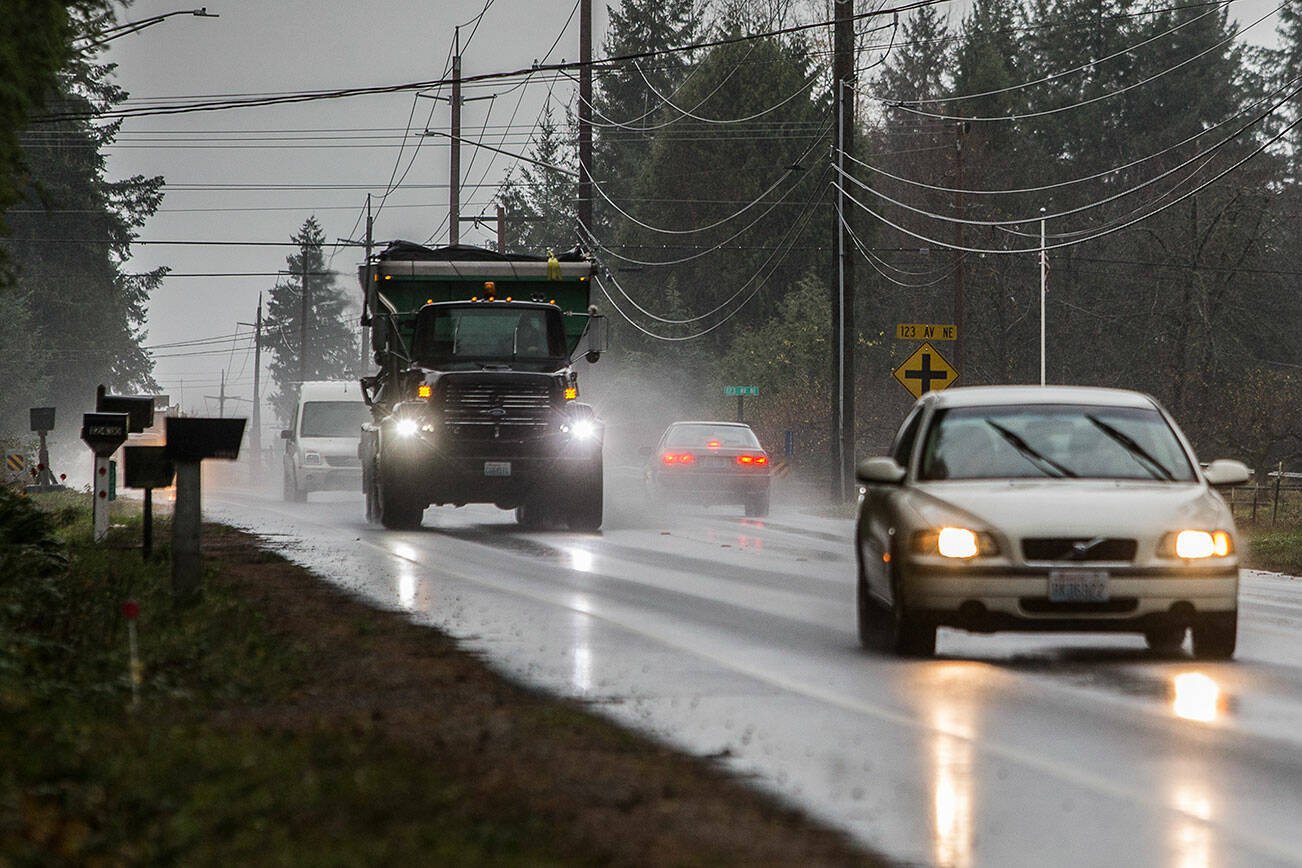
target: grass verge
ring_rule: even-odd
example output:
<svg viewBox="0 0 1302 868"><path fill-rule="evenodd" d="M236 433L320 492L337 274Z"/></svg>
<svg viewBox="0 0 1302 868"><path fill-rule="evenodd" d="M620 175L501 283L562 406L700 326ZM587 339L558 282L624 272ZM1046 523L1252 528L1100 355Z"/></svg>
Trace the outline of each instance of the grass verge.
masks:
<svg viewBox="0 0 1302 868"><path fill-rule="evenodd" d="M205 528L205 599L193 609L173 610L167 588L166 550L151 564L127 547L139 539L139 517L118 515L107 545L92 545L84 497L43 497L39 512L27 500L0 491L0 865L98 864L413 865L682 864L880 864L835 833L741 785L720 769L624 731L573 702L557 700L503 680L445 636L350 599L229 528ZM138 633L144 668L141 706L131 710L123 600L139 601Z"/></svg>
<svg viewBox="0 0 1302 868"><path fill-rule="evenodd" d="M1243 562L1245 567L1284 573L1296 576L1302 575L1302 524L1292 522L1276 524L1240 524L1238 529L1244 553Z"/></svg>

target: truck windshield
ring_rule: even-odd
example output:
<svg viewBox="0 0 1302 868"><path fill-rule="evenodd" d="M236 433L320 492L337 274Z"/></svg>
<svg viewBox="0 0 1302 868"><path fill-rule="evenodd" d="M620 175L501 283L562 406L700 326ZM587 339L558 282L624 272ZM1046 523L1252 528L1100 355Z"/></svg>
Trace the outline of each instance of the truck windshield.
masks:
<svg viewBox="0 0 1302 868"><path fill-rule="evenodd" d="M348 437L359 438L361 425L371 420L370 412L366 405L359 401L308 401L303 404L300 437Z"/></svg>
<svg viewBox="0 0 1302 868"><path fill-rule="evenodd" d="M415 360L424 366L446 370L473 369L488 364L506 364L533 370L553 370L565 362L566 352L564 336L558 316L546 309L476 305L463 307L424 308L418 316L415 337Z"/></svg>

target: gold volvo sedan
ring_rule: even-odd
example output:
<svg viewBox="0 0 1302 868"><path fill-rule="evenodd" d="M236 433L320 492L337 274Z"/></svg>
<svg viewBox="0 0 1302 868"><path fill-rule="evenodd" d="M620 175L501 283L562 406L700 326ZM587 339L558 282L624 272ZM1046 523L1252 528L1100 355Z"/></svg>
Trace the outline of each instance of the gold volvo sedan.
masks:
<svg viewBox="0 0 1302 868"><path fill-rule="evenodd" d="M1237 629L1238 562L1232 513L1214 487L1246 483L1250 470L1239 461L1219 460L1200 468L1186 439L1168 413L1151 397L1131 391L1082 387L997 386L956 388L926 394L914 405L895 437L890 456L867 459L856 467L863 494L857 526L859 636L863 646L911 656L931 656L940 625L976 632L1066 630L1140 633L1157 653L1175 653L1190 629L1195 657L1226 660L1234 654Z"/></svg>

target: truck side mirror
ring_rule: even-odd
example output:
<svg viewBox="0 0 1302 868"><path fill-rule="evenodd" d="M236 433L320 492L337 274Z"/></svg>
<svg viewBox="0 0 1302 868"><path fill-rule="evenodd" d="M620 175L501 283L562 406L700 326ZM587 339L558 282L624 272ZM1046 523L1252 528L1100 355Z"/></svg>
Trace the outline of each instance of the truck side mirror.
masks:
<svg viewBox="0 0 1302 868"><path fill-rule="evenodd" d="M589 314L589 319L587 331L587 341L588 349L585 355L586 360L590 363L595 363L599 358L601 353L608 349L609 336L608 321L606 316L595 314Z"/></svg>
<svg viewBox="0 0 1302 868"><path fill-rule="evenodd" d="M373 352L377 353L385 349L387 344L389 323L386 317L380 316L371 317L371 344Z"/></svg>
<svg viewBox="0 0 1302 868"><path fill-rule="evenodd" d="M282 429L280 433L280 438L283 440L293 440L293 431L290 429Z"/></svg>

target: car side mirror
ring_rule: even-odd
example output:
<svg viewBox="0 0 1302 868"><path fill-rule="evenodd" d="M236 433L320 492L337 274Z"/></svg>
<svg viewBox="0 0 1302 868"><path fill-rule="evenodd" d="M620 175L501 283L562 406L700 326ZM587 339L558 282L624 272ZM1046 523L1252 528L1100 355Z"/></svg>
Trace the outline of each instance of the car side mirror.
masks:
<svg viewBox="0 0 1302 868"><path fill-rule="evenodd" d="M653 452L653 448L649 446L643 446L638 448L638 454L643 457L647 457L651 456Z"/></svg>
<svg viewBox="0 0 1302 868"><path fill-rule="evenodd" d="M280 438L283 440L293 440L293 431L290 429L282 429L280 433Z"/></svg>
<svg viewBox="0 0 1302 868"><path fill-rule="evenodd" d="M1251 477L1251 471L1243 462L1229 459L1219 459L1211 462L1204 470L1203 474L1209 485L1217 487L1241 485L1247 483Z"/></svg>
<svg viewBox="0 0 1302 868"><path fill-rule="evenodd" d="M873 457L859 463L856 468L856 477L858 481L867 484L897 484L903 481L907 471L891 457Z"/></svg>

